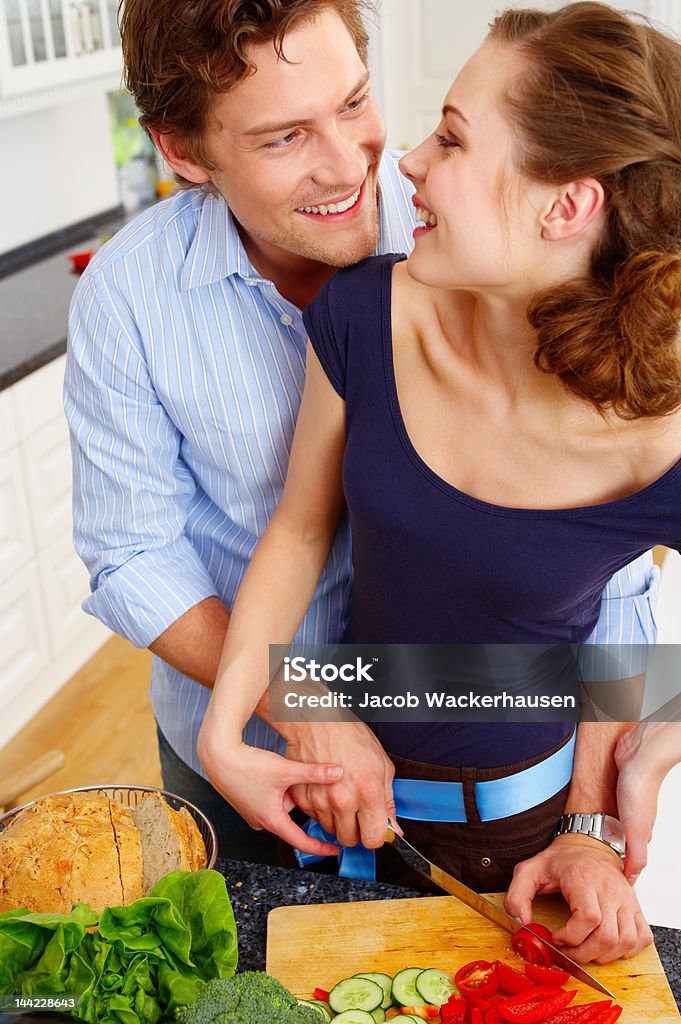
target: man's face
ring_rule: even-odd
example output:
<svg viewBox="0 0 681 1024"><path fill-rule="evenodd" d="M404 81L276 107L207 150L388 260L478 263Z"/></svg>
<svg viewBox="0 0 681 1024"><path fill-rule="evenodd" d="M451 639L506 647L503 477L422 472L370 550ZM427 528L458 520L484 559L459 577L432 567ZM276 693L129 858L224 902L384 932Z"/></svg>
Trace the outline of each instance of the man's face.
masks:
<svg viewBox="0 0 681 1024"><path fill-rule="evenodd" d="M258 70L227 93L217 97L212 113L217 128L205 137L205 152L212 166L210 178L227 201L240 228L247 250L255 262L280 264L286 253L335 267L353 264L373 252L378 238L377 171L385 140L385 127L370 94L368 75L347 28L332 8L323 10L314 22L304 22L285 36L284 51L287 61L279 59L271 42L253 47L249 53Z"/></svg>

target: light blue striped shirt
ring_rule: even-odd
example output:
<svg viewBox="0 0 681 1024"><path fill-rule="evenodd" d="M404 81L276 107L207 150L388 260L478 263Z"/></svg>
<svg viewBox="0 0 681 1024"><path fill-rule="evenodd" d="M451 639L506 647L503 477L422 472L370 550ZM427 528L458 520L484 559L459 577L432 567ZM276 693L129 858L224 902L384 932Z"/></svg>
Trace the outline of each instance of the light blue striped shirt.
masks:
<svg viewBox="0 0 681 1024"><path fill-rule="evenodd" d="M251 266L223 197L193 190L183 192L141 214L100 250L81 279L72 303L64 401L72 433L75 544L90 573L91 592L84 609L139 647L146 647L196 603L216 595L230 608L248 563L281 494L303 386L307 337L299 311ZM174 750L194 770L203 774L196 755L196 736L211 693L155 657L152 670L151 697L157 721ZM594 640L625 638L621 642L648 643L655 629L647 594L649 559L621 572L611 584ZM342 527L296 640L310 644L337 640L343 630L350 575L349 534ZM380 171L380 253L411 250L414 215L410 185L397 171L397 154L385 154ZM282 750L282 741L268 726L253 717L246 730L247 742Z"/></svg>

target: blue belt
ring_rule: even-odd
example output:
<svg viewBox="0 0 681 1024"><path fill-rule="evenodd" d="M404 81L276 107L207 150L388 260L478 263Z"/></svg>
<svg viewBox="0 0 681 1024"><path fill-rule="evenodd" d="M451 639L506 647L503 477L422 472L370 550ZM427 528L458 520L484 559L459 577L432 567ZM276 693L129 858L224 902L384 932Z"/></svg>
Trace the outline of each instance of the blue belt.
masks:
<svg viewBox="0 0 681 1024"><path fill-rule="evenodd" d="M475 783L475 796L480 818L484 821L496 820L524 812L548 800L568 784L572 775L576 735L575 731L569 741L555 753L535 765L503 778ZM397 817L415 821L465 823L467 819L465 809L462 783L407 779L394 779L393 786ZM375 852L359 845L350 848L342 847L338 856L340 877L375 880ZM339 845L335 836L326 832L315 819L309 818L303 829L313 838ZM299 866L305 867L323 860L322 856L295 850Z"/></svg>

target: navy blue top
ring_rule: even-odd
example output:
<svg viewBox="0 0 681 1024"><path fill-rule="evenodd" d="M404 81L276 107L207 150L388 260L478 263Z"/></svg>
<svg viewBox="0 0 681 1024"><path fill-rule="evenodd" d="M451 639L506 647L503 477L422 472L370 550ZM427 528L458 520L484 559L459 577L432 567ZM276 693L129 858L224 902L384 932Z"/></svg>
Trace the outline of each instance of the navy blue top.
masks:
<svg viewBox="0 0 681 1024"><path fill-rule="evenodd" d="M391 282L393 265L404 256L377 256L335 273L303 315L315 351L336 392L346 401L346 445L343 464L343 482L351 525L354 575L350 621L344 640L355 643L542 643L578 643L586 639L597 625L602 591L615 572L657 544L681 547L681 461L645 489L620 500L585 507L550 510L518 509L494 505L461 492L434 473L413 448L402 419L395 382L391 325ZM463 764L490 767L516 762L547 750L567 734L564 724L444 726L438 724L376 727L387 750L430 763Z"/></svg>

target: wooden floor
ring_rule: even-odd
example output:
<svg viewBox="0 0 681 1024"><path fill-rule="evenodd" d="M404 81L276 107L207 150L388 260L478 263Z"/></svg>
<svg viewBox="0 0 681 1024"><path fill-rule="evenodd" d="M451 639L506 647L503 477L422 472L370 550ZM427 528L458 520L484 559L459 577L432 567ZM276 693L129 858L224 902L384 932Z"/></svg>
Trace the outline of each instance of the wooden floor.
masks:
<svg viewBox="0 0 681 1024"><path fill-rule="evenodd" d="M67 758L64 766L41 783L28 789L11 803L18 805L45 793L77 786L111 783L128 783L142 785L161 785L161 780L154 722L148 694L151 657L148 651L139 651L120 637L113 637L0 752L0 781L20 770L51 749L63 750Z"/></svg>

